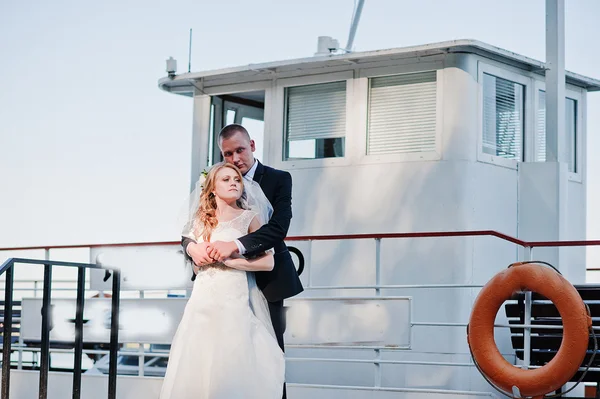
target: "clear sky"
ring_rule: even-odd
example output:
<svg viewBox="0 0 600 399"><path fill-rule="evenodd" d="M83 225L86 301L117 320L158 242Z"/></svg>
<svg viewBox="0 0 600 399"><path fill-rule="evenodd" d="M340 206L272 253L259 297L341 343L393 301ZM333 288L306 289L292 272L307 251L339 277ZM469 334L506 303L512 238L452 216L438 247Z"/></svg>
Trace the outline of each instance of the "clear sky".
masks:
<svg viewBox="0 0 600 399"><path fill-rule="evenodd" d="M333 36L346 45L354 0L256 0L252 1L152 0L57 0L53 2L0 0L0 213L0 246L43 245L174 240L179 232L173 222L188 191L189 183L192 100L158 90L156 81L164 75L165 61L170 55L178 60L179 73L187 70L188 30L194 30L192 65L194 71L311 56L316 52L318 35ZM355 42L355 51L400 47L469 37L543 61L545 57L545 0L366 0ZM566 69L600 79L600 0L566 0ZM600 144L600 92L588 95L588 238L600 239L599 211L595 206L600 198L600 159L594 155Z"/></svg>

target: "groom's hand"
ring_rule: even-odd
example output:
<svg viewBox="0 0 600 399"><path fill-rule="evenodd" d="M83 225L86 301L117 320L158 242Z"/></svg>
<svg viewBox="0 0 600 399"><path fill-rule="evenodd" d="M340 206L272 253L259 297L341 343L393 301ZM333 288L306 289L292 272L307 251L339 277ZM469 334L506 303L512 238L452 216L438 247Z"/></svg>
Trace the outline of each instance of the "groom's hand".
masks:
<svg viewBox="0 0 600 399"><path fill-rule="evenodd" d="M209 247L210 243L204 242L199 243L192 243L188 245L187 251L196 266L200 266L213 263L216 261L210 257L207 251Z"/></svg>
<svg viewBox="0 0 600 399"><path fill-rule="evenodd" d="M238 248L235 242L231 241L232 242L215 241L217 242L210 243L210 247L207 252L208 256L222 263L225 259L232 257L232 254L238 252Z"/></svg>

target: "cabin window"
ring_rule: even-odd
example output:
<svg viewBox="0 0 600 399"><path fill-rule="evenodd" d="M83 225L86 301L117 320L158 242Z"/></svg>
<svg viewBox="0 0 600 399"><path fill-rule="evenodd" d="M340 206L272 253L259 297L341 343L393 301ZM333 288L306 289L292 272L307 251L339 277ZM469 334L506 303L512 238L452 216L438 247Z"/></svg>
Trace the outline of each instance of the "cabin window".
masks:
<svg viewBox="0 0 600 399"><path fill-rule="evenodd" d="M285 91L285 124L286 146L285 156L286 160L299 159L310 159L344 157L345 151L346 109L346 81L289 87Z"/></svg>
<svg viewBox="0 0 600 399"><path fill-rule="evenodd" d="M368 129L367 138L367 155L394 154L436 151L436 100L437 96L436 77L437 71L430 72L378 77L369 79Z"/></svg>
<svg viewBox="0 0 600 399"><path fill-rule="evenodd" d="M482 152L493 156L521 161L523 154L524 114L525 100L524 96L525 86L521 84L484 73L483 78L483 129Z"/></svg>
<svg viewBox="0 0 600 399"><path fill-rule="evenodd" d="M576 154L577 134L577 99L565 98L565 130L568 159L568 168L569 172L577 173L577 158ZM542 90L538 90L538 110L536 132L536 152L535 161L540 162L545 162L546 158L546 93Z"/></svg>

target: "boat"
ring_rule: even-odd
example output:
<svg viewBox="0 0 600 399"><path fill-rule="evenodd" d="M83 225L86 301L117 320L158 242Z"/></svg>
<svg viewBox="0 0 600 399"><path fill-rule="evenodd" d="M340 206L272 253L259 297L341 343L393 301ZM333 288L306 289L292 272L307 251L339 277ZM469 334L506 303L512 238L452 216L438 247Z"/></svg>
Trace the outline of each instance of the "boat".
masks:
<svg viewBox="0 0 600 399"><path fill-rule="evenodd" d="M473 302L484 283L513 262L537 259L552 264L574 285L586 284L586 244L586 237L587 137L587 95L600 90L600 80L565 71L560 52L551 53L546 63L475 40L466 39L365 52L341 50L333 38L321 37L314 56L206 71L178 73L175 59L167 59L167 75L158 81L159 90L188 98L192 102L190 191L204 169L222 159L215 137L229 122L245 125L256 143L255 156L265 164L290 172L293 180L293 218L286 242L293 251L305 292L287 301L286 351L288 392L290 398L500 398L473 364L466 338L466 329ZM101 244L83 246L89 253L89 292L98 293L96 298L87 298L79 316L75 299L54 300L53 325L45 342L43 300L37 293L15 305L19 330L13 338L10 398L36 397L41 366L37 354L47 345L49 352L74 354L76 320L80 316L88 367L79 375L83 398L157 398L168 357L169 345L192 285L177 236L172 242ZM47 398L63 398L72 394L73 368L49 366ZM502 311L497 314L496 342L505 359L515 365L524 365L513 347L508 316ZM118 355L112 373L108 363L115 302L119 305ZM14 251L43 251L41 265L61 248L10 248ZM549 48L560 48L557 39L548 38ZM118 264L118 271L105 272Z"/></svg>

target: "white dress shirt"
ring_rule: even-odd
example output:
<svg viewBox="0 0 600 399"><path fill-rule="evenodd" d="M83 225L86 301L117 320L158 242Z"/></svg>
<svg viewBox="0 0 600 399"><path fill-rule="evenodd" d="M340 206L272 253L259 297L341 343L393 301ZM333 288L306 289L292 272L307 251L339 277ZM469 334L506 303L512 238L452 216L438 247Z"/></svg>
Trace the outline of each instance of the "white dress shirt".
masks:
<svg viewBox="0 0 600 399"><path fill-rule="evenodd" d="M255 159L253 165L243 177L252 181L254 178L255 173L258 165L258 161Z"/></svg>

